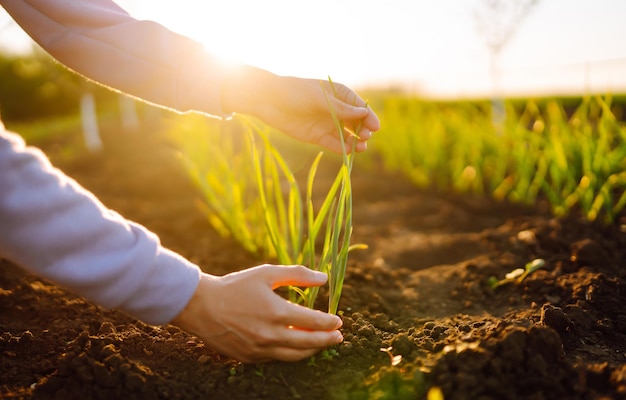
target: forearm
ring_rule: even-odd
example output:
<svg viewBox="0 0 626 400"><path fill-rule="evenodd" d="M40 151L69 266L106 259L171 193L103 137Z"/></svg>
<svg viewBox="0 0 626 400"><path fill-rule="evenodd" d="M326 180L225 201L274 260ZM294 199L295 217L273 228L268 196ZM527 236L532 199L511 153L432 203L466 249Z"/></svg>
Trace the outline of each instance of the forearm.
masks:
<svg viewBox="0 0 626 400"><path fill-rule="evenodd" d="M0 255L36 274L108 308L117 308L136 318L152 324L167 323L185 307L197 286L200 272L198 267L160 245L156 236L137 224L128 221L103 206L98 200L72 180L53 168L39 151L25 147L20 137L2 131L0 123Z"/></svg>
<svg viewBox="0 0 626 400"><path fill-rule="evenodd" d="M247 65L239 65L229 70L224 76L221 93L221 102L224 112L229 113L235 112L252 115L258 117L262 116L264 109L273 105L275 98L279 95L278 90L285 87L285 82L280 82L290 78L279 76L259 68Z"/></svg>
<svg viewBox="0 0 626 400"><path fill-rule="evenodd" d="M206 52L201 44L181 35L177 34L154 22L136 20L110 0L71 1L67 0L0 0L1 4L31 37L57 60L79 73L99 83L156 104L183 112L193 110L219 116L223 114L220 102L221 83L225 69L219 61Z"/></svg>

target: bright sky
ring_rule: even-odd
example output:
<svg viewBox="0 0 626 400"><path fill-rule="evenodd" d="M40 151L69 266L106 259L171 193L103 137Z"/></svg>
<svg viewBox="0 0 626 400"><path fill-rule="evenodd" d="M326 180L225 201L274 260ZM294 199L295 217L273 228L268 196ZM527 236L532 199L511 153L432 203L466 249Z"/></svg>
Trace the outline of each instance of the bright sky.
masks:
<svg viewBox="0 0 626 400"><path fill-rule="evenodd" d="M202 41L208 49L270 70L277 73L326 79L329 75L333 80L355 86L402 86L421 94L451 97L489 95L494 88L490 66L491 59L484 36L479 33L476 15L485 0L319 0L306 2L290 0L235 0L213 1L181 0L115 0L139 18L155 20L178 32ZM538 0L526 17L516 23L517 29L501 53L499 60L500 82L498 86L505 95L522 95L542 93L626 92L626 0ZM6 28L0 32L0 44L18 43L16 29ZM0 30L6 21L4 14L0 19ZM497 21L507 20L504 13Z"/></svg>

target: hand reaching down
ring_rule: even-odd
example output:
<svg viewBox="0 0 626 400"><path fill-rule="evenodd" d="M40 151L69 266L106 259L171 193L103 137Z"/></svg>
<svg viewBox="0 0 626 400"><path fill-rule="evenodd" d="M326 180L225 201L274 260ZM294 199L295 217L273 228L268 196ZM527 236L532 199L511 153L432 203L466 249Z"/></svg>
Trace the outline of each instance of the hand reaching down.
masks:
<svg viewBox="0 0 626 400"><path fill-rule="evenodd" d="M262 362L274 360L295 361L306 358L329 346L340 343L343 339L338 329L343 324L337 316L310 309L288 302L272 290L282 286L291 285L304 287L319 286L325 283L327 278L325 274L313 271L303 266L285 266L263 265L219 277L203 274L194 295L185 309L172 323L202 339L206 345L223 354L245 362Z"/></svg>

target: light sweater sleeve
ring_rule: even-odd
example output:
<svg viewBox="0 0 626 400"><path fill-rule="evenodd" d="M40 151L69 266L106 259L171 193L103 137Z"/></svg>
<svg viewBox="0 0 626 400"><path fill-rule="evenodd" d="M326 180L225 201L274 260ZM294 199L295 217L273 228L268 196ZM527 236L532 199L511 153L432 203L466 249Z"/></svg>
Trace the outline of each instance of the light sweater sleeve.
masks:
<svg viewBox="0 0 626 400"><path fill-rule="evenodd" d="M142 226L128 221L105 207L91 194L71 179L52 167L46 157L38 150L26 147L23 140L18 136L5 131L0 122L0 256L107 308L116 308L151 325L167 323L181 312L193 294L199 281L200 271L197 266L161 246L157 237Z"/></svg>
<svg viewBox="0 0 626 400"><path fill-rule="evenodd" d="M22 28L45 50L63 64L86 77L111 88L159 105L183 112L196 111L222 117L220 92L224 66L199 43L187 37L177 34L154 22L136 20L111 0L0 0L0 3Z"/></svg>
<svg viewBox="0 0 626 400"><path fill-rule="evenodd" d="M183 310L196 288L201 274L199 268L178 255L162 247L157 237L141 226L126 220L100 203L95 197L52 166L41 152L27 147L18 136L6 132L0 122L0 255L33 272L108 308L117 308L136 318L152 324L167 323ZM221 116L220 91L224 68L199 43L170 31L154 22L136 20L110 0L0 0L1 4L32 38L61 63L96 82L156 104L183 112L191 110Z"/></svg>

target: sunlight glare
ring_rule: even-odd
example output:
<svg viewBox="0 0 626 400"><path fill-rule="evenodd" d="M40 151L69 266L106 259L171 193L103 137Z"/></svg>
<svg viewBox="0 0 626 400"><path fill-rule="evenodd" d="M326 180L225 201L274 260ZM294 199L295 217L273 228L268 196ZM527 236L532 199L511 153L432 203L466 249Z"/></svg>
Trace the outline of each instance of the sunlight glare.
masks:
<svg viewBox="0 0 626 400"><path fill-rule="evenodd" d="M246 0L200 3L189 0L182 0L177 3L176 8L185 11L172 12L171 7L158 7L155 0L148 6L145 2L119 0L120 5L127 7L135 16L159 21L175 31L193 38L203 43L210 52L215 53L228 60L238 61L258 66L280 74L298 74L325 79L334 60L342 59L342 50L332 38L328 22L329 14L327 10L334 6L327 0L309 3L304 7L298 2L279 0L270 0L262 2Z"/></svg>
<svg viewBox="0 0 626 400"><path fill-rule="evenodd" d="M278 74L333 80L350 85L402 88L427 95L461 97L490 93L494 90L493 77L490 73L490 55L483 38L478 32L474 10L481 0L442 0L435 2L400 0L385 2L374 0L321 0L304 2L289 0L233 0L218 2L178 1L175 6L169 0L115 0L137 17L158 21L175 31L200 41L208 50L225 58L258 66ZM500 55L501 86L510 93L535 93L539 90L554 92L568 90L576 92L607 87L626 87L626 76L622 73L626 60L626 42L613 39L626 31L619 17L626 8L626 2L619 0L605 0L593 4L580 0L541 1L524 21Z"/></svg>

